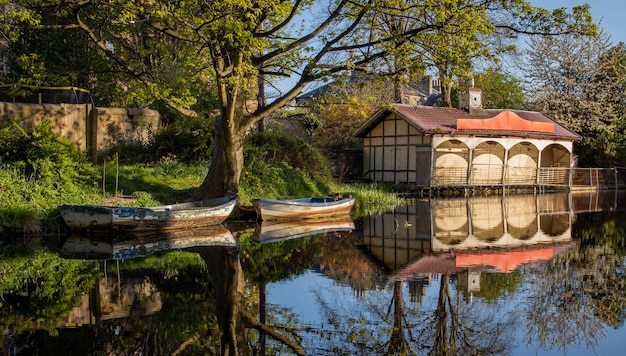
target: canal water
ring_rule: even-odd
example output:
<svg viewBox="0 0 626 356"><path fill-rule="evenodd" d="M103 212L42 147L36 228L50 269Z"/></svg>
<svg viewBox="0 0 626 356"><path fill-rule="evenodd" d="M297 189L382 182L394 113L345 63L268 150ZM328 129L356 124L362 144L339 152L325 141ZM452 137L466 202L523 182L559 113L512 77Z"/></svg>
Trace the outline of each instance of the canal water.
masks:
<svg viewBox="0 0 626 356"><path fill-rule="evenodd" d="M626 213L623 195L615 192L576 192L532 195L423 199L381 215L351 219L341 218L292 223L232 224L206 229L156 235L20 237L0 239L0 334L3 355L218 355L227 353L245 355L443 355L621 355L626 334Z"/></svg>

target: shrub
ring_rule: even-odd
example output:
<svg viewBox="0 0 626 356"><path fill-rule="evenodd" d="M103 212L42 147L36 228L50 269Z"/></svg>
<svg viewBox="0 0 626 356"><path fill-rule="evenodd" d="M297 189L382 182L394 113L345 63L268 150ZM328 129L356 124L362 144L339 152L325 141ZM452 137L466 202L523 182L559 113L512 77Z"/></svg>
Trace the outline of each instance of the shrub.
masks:
<svg viewBox="0 0 626 356"><path fill-rule="evenodd" d="M211 160L214 130L213 120L186 117L178 120L159 131L148 144L145 149L148 161L158 161L163 157L175 157L178 162L189 164L201 164Z"/></svg>
<svg viewBox="0 0 626 356"><path fill-rule="evenodd" d="M244 154L246 165L253 166L256 160L262 160L271 163L277 163L284 162L295 169L299 169L314 177L328 179L332 179L332 173L328 160L316 149L301 138L273 130L260 133L253 133L246 138L244 149Z"/></svg>
<svg viewBox="0 0 626 356"><path fill-rule="evenodd" d="M47 182L54 186L60 187L67 184L73 184L79 182L87 182L98 178L98 173L89 162L84 154L80 152L75 144L68 139L52 132L52 119L46 116L38 126L32 129L24 129L14 121L0 130L0 155L2 162L7 163L23 171L26 178L42 182Z"/></svg>
<svg viewBox="0 0 626 356"><path fill-rule="evenodd" d="M100 179L97 171L72 141L51 132L51 119L46 118L35 129L25 129L13 122L6 127L0 129L0 199L5 205L0 208L0 232L7 230L38 231L39 221L55 210L58 205L66 203L78 203L97 200L97 183Z"/></svg>

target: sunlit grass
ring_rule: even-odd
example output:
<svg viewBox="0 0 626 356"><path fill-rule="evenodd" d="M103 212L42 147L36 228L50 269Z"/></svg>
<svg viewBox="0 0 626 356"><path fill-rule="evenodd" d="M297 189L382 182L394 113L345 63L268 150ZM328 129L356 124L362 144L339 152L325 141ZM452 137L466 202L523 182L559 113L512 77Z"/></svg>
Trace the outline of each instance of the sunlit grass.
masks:
<svg viewBox="0 0 626 356"><path fill-rule="evenodd" d="M408 204L408 200L397 192L396 186L376 183L360 183L356 184L336 184L332 186L334 192L344 195L351 195L356 199L354 211L356 216L375 215L389 211L399 206Z"/></svg>
<svg viewBox="0 0 626 356"><path fill-rule="evenodd" d="M144 192L150 195L156 203L166 204L180 202L189 196L191 191L200 185L206 174L208 168L200 166L191 166L171 160L163 160L155 164L137 164L117 165L113 162L105 163L106 175L103 181L104 186L103 193L107 196L135 196L140 192Z"/></svg>
<svg viewBox="0 0 626 356"><path fill-rule="evenodd" d="M32 178L24 178L20 171L6 166L0 168L0 197L6 204L0 211L0 230L57 231L58 227L55 218L58 213L56 209L61 204L98 204L132 206L145 206L176 203L184 200L202 183L207 171L207 167L189 165L169 160L165 160L152 164L131 164L117 165L112 161L98 167L104 178L99 181L77 184L71 187L57 186L48 181L39 181ZM281 164L277 166L263 166L252 171L246 170L242 173L240 189L240 204L251 207L253 198L285 199L333 194L351 195L356 198L354 214L360 216L385 212L406 203L406 199L396 191L394 186L381 184L338 184L327 177L315 177L300 169ZM43 222L46 226L39 226Z"/></svg>

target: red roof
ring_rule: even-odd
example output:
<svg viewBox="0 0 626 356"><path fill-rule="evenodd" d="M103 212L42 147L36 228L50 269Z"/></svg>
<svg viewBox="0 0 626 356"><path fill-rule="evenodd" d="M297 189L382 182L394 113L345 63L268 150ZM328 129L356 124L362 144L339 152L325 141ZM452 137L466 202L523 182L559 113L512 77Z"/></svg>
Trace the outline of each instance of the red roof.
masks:
<svg viewBox="0 0 626 356"><path fill-rule="evenodd" d="M471 115L467 112L459 109L442 107L420 106L401 104L394 104L390 107L382 108L376 112L360 127L354 136L363 137L373 128L390 114L395 113L421 131L428 134L436 134L485 135L497 135L501 136L555 138L574 140L579 140L581 136L557 123L541 113L530 111L498 109L481 109L478 114Z"/></svg>

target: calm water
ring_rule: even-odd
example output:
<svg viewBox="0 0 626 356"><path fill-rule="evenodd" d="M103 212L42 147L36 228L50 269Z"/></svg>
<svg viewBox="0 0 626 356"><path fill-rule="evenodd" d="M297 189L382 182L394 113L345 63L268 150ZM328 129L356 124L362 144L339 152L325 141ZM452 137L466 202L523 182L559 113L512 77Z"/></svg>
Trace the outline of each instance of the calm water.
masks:
<svg viewBox="0 0 626 356"><path fill-rule="evenodd" d="M0 245L0 326L3 355L217 355L227 352L262 355L458 354L505 355L621 355L626 334L626 218L622 196L612 192L421 200L384 215L293 224L231 225L164 236L108 236L97 239L74 235L47 239L27 238L26 242Z"/></svg>

